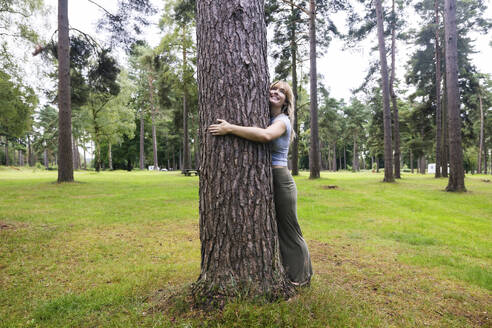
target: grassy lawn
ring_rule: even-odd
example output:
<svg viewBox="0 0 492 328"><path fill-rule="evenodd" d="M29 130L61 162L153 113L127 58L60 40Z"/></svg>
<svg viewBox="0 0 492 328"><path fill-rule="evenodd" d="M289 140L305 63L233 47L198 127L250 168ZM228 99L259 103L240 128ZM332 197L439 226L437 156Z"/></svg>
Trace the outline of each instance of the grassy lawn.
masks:
<svg viewBox="0 0 492 328"><path fill-rule="evenodd" d="M0 168L0 327L354 327L492 327L492 183L481 181L491 176L468 175L465 182L469 192L460 194L442 192L448 181L427 176L406 174L396 184L384 184L380 173L322 173L322 179L310 181L307 172L296 178L299 196L298 210L300 223L311 251L315 276L311 286L292 299L271 304L235 301L220 311L207 313L188 309L181 293L198 277L200 262L200 246L198 230L198 177L182 177L176 172L76 172L74 184L55 184L56 172ZM337 185L336 189L328 189L327 185Z"/></svg>

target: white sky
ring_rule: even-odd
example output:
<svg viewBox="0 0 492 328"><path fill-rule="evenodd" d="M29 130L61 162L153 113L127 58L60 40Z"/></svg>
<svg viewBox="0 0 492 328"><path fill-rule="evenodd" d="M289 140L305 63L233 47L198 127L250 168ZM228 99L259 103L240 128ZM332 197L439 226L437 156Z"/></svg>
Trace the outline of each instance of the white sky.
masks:
<svg viewBox="0 0 492 328"><path fill-rule="evenodd" d="M324 83L330 90L331 96L338 99L344 98L347 102L351 95L351 89L358 87L362 82L366 74L369 62L377 53L370 56L370 47L374 45L375 39L363 42L363 48L343 50L343 43L339 40L334 39L326 52L318 61L318 72L324 76ZM95 35L95 26L97 21L102 15L102 10L85 0L69 0L69 20L70 26ZM492 48L488 45L492 38L491 34L487 36L477 35L476 49L479 53L472 55L472 59L480 72L492 74ZM153 46L157 45L160 39L159 31L155 26L146 32L148 42ZM397 60L403 65L407 62L408 55L407 50L399 43L397 47L399 56ZM56 16L57 0L45 0L53 9L50 16L51 25L56 27ZM106 0L100 1L110 11L116 8L117 0ZM162 9L164 1L160 0L152 0L158 9ZM403 80L404 69L402 65L397 70L398 77ZM485 17L492 18L492 4L490 4ZM331 18L337 23L343 22L343 17L339 15ZM153 20L156 24L159 17L155 16ZM47 39L51 34L54 28L48 32ZM307 73L307 65L303 72Z"/></svg>

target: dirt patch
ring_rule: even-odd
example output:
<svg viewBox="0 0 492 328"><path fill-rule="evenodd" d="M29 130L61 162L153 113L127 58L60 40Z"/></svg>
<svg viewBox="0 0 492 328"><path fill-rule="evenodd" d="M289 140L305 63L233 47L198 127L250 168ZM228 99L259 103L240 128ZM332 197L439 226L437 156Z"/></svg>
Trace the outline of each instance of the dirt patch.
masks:
<svg viewBox="0 0 492 328"><path fill-rule="evenodd" d="M339 187L335 185L323 185L322 188L323 189L327 190L334 189L338 189Z"/></svg>
<svg viewBox="0 0 492 328"><path fill-rule="evenodd" d="M390 322L397 326L404 325L409 322L416 322L418 326L445 326L449 325L450 320L456 324L466 322L468 326L477 327L487 327L492 326L490 315L492 300L492 296L484 291L443 277L438 270L408 265L398 261L398 251L390 248L379 247L377 254L372 254L363 248L363 244L351 243L343 243L339 241L328 243L311 240L308 243L317 279L330 284L335 288L347 291L357 297L363 299L374 306L377 311Z"/></svg>
<svg viewBox="0 0 492 328"><path fill-rule="evenodd" d="M24 228L28 226L27 224L23 223L19 223L0 221L0 231L7 230L16 230L20 228Z"/></svg>

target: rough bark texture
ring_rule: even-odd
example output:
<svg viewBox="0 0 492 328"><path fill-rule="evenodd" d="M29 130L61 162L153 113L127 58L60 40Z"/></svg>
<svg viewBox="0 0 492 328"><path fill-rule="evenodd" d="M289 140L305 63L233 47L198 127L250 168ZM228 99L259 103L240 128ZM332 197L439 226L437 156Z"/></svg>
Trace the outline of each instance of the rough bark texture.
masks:
<svg viewBox="0 0 492 328"><path fill-rule="evenodd" d="M73 173L72 145L71 140L72 136L71 117L70 78L69 35L68 10L68 5L67 0L58 0L58 62L59 66L58 71L58 92L59 114L59 119L58 158L58 182L71 182L74 180Z"/></svg>
<svg viewBox="0 0 492 328"><path fill-rule="evenodd" d="M384 182L394 182L393 167L392 135L391 126L390 96L388 78L388 74L383 25L383 21L381 0L375 0L377 20L378 42L380 58L380 65L383 96L383 106L384 128L384 161L385 165L384 170Z"/></svg>
<svg viewBox="0 0 492 328"><path fill-rule="evenodd" d="M396 70L395 66L396 44L396 26L395 22L396 18L395 7L395 0L392 0L392 12L394 18L392 22L392 36L391 51L392 65L390 81L389 85L392 104L393 114L393 130L394 152L394 178L401 179L400 166L400 152L399 121L399 117L396 92L395 94L394 89L395 72Z"/></svg>
<svg viewBox="0 0 492 328"><path fill-rule="evenodd" d="M192 290L196 303L220 302L225 298L238 295L249 296L259 295L284 296L291 292L280 261L277 228L274 211L270 145L255 143L230 135L215 137L207 132L208 126L221 118L238 125L266 127L269 123L268 91L269 83L263 1L223 0L210 1L198 0L197 7L198 74L200 130L200 207L201 273Z"/></svg>
<svg viewBox="0 0 492 328"><path fill-rule="evenodd" d="M435 23L436 27L435 32L435 49L436 71L436 133L436 162L435 178L441 178L441 173L442 157L441 159L442 149L441 139L442 133L442 121L441 114L442 110L441 105L441 68L439 38L439 11L438 0L434 1L435 9Z"/></svg>
<svg viewBox="0 0 492 328"><path fill-rule="evenodd" d="M291 58L292 62L291 66L292 70L292 86L294 98L294 124L293 129L295 133L294 139L292 143L291 151L292 165L292 175L299 175L299 141L298 134L299 136L298 114L297 101L298 95L297 62L297 42L296 23L293 19L291 29ZM291 4L291 12L294 17L294 6L295 5Z"/></svg>
<svg viewBox="0 0 492 328"><path fill-rule="evenodd" d="M458 81L458 67L457 44L456 2L456 0L445 0L445 31L446 53L446 73L448 116L449 146L449 153L450 171L448 185L445 191L465 191L462 147L461 140L461 128Z"/></svg>
<svg viewBox="0 0 492 328"><path fill-rule="evenodd" d="M143 108L140 113L140 128L139 157L139 166L140 170L144 170L145 167L144 158L144 113Z"/></svg>
<svg viewBox="0 0 492 328"><path fill-rule="evenodd" d="M310 55L310 148L309 157L310 179L315 179L320 178L320 149L319 144L318 121L317 89L317 71L316 38L316 5L315 0L310 0L309 31Z"/></svg>

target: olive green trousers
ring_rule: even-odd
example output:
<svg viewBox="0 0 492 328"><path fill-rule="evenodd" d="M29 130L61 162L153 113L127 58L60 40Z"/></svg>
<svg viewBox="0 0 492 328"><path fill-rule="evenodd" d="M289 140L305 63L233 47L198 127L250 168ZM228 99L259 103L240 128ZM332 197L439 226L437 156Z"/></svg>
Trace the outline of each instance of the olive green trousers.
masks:
<svg viewBox="0 0 492 328"><path fill-rule="evenodd" d="M313 272L309 253L307 245L303 238L297 217L297 191L295 183L287 167L283 168L273 168L274 196L279 239L279 243L282 263L289 279L295 284L304 285L309 283Z"/></svg>

